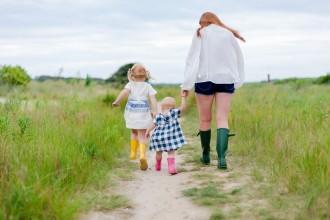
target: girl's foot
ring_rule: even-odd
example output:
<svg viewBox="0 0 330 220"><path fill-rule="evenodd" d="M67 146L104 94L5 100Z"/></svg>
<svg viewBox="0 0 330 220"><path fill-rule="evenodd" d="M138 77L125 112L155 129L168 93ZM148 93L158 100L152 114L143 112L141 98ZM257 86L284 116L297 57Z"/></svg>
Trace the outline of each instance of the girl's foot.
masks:
<svg viewBox="0 0 330 220"><path fill-rule="evenodd" d="M148 169L148 165L147 160L145 155L146 153L146 144L142 143L140 145L140 169L142 170L146 170Z"/></svg>
<svg viewBox="0 0 330 220"><path fill-rule="evenodd" d="M148 168L148 164L146 159L145 158L141 158L143 159L140 159L140 169L143 170L147 170Z"/></svg>

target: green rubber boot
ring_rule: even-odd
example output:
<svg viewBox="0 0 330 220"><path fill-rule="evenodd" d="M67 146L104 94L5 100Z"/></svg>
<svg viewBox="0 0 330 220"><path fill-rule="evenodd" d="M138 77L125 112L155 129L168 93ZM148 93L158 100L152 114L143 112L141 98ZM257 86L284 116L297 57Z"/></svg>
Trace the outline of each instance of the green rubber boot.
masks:
<svg viewBox="0 0 330 220"><path fill-rule="evenodd" d="M200 159L203 164L210 164L210 146L211 134L211 130L206 130L208 131L201 131L199 132L200 136L202 149L203 151L201 156Z"/></svg>
<svg viewBox="0 0 330 220"><path fill-rule="evenodd" d="M218 156L218 168L221 169L227 169L227 165L226 160L225 158L228 150L228 138L231 136L235 136L235 134L229 134L229 129L225 128L220 128L218 129L217 130L217 139L216 148Z"/></svg>

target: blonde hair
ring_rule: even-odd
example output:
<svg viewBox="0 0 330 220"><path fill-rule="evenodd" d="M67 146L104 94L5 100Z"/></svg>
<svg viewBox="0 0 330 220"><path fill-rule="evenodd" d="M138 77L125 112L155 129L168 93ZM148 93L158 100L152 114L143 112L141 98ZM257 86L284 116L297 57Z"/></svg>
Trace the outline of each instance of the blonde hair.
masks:
<svg viewBox="0 0 330 220"><path fill-rule="evenodd" d="M136 63L128 70L127 74L128 76L128 80L131 81L143 80L143 81L148 78L149 79L153 79L150 73L142 64Z"/></svg>
<svg viewBox="0 0 330 220"><path fill-rule="evenodd" d="M202 28L211 24L214 24L226 29L232 32L235 37L245 42L245 40L239 33L239 32L227 26L223 23L221 21L214 13L208 12L204 12L206 13L203 13L200 19L199 23L201 26L201 27L197 29L197 36L200 37L200 31ZM204 26L202 26L202 23L206 23L204 22L208 23Z"/></svg>
<svg viewBox="0 0 330 220"><path fill-rule="evenodd" d="M164 97L166 98L162 99L161 104L162 109L174 109L176 104L175 99L171 97Z"/></svg>

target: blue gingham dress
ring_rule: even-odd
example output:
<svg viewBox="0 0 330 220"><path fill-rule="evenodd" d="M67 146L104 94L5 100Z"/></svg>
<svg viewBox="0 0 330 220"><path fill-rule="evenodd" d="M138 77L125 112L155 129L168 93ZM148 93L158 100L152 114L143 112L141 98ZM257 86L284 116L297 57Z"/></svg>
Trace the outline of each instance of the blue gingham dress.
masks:
<svg viewBox="0 0 330 220"><path fill-rule="evenodd" d="M157 115L153 122L157 126L154 131L151 137L149 150L154 151L163 151L167 152L169 151L176 150L181 147L187 144L184 137L178 118L181 112L180 109L171 109L165 117L162 113L157 114Z"/></svg>

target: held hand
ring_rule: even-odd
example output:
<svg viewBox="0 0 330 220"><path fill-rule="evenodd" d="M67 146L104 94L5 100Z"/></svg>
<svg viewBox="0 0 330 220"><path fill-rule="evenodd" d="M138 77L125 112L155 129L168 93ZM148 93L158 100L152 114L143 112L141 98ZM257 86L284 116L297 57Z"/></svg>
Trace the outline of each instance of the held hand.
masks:
<svg viewBox="0 0 330 220"><path fill-rule="evenodd" d="M157 111L151 111L151 114L152 118L155 118L157 114Z"/></svg>
<svg viewBox="0 0 330 220"><path fill-rule="evenodd" d="M181 93L182 98L183 97L187 97L189 94L189 90L182 90Z"/></svg>
<svg viewBox="0 0 330 220"><path fill-rule="evenodd" d="M113 102L112 105L112 107L116 107L120 105L119 104L118 102Z"/></svg>
<svg viewBox="0 0 330 220"><path fill-rule="evenodd" d="M146 131L145 136L147 139L150 139L150 132L148 131Z"/></svg>

